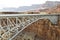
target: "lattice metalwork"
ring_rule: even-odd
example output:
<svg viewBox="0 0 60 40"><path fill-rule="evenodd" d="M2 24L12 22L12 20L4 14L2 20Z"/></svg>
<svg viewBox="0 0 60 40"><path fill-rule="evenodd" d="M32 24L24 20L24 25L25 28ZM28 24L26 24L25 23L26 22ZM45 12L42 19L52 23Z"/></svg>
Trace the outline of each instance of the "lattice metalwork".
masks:
<svg viewBox="0 0 60 40"><path fill-rule="evenodd" d="M15 37L17 37L15 36L19 34L18 33L22 32L26 27L34 22L35 22L40 19L42 18L46 18L50 20L54 23L56 23L58 19L58 15L39 15L41 14L37 15L34 15L30 14L26 15L22 15L20 14L15 16L15 13L14 15L10 16L12 15L7 16L9 15L3 15L1 16L0 14L0 40L11 40Z"/></svg>

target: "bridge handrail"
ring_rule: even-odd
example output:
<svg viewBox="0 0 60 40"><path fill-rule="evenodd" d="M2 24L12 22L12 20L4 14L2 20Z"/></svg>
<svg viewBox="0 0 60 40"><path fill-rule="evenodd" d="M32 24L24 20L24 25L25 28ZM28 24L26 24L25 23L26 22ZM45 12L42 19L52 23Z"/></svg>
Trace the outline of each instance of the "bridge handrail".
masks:
<svg viewBox="0 0 60 40"><path fill-rule="evenodd" d="M45 16L45 15L49 15L53 16L56 15L60 15L60 14L0 14L0 17L9 17L7 16L11 17L20 16L31 16L38 15L36 16L40 15Z"/></svg>

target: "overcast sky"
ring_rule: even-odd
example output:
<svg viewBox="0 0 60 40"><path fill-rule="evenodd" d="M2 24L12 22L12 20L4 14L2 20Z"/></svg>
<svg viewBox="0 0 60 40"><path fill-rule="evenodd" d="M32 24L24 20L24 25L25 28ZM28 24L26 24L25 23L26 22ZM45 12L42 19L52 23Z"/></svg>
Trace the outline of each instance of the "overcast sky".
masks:
<svg viewBox="0 0 60 40"><path fill-rule="evenodd" d="M41 4L46 2L47 0L0 0L0 10L1 8L10 7L16 7L16 8L20 6L29 6L33 4ZM52 0L50 0L48 1L52 1ZM56 1L56 0L53 0L54 1ZM57 0L57 1L60 1L58 0Z"/></svg>

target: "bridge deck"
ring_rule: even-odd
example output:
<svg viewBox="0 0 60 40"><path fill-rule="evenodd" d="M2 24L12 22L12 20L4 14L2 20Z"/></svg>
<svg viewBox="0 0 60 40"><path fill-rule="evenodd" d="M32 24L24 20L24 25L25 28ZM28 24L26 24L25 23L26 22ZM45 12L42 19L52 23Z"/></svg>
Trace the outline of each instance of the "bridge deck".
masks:
<svg viewBox="0 0 60 40"><path fill-rule="evenodd" d="M60 14L0 14L1 17L6 16L6 17L11 16L9 17L18 16L35 16L33 15L37 16L40 15L45 16L49 15L48 16L60 15Z"/></svg>

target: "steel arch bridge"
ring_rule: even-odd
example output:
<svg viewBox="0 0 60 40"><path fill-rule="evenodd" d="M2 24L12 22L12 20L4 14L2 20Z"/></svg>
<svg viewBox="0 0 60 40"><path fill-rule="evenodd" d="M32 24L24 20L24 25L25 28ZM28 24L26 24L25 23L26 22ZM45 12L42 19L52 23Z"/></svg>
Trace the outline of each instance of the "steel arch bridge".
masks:
<svg viewBox="0 0 60 40"><path fill-rule="evenodd" d="M57 24L58 18L59 20L59 15L57 14L58 15L54 14L49 14L51 15L47 14L46 15L40 14L0 14L0 40L2 39L5 40L11 40L15 37L21 32L28 26L34 22L38 21L40 19L45 19L43 18L48 19L54 24Z"/></svg>

